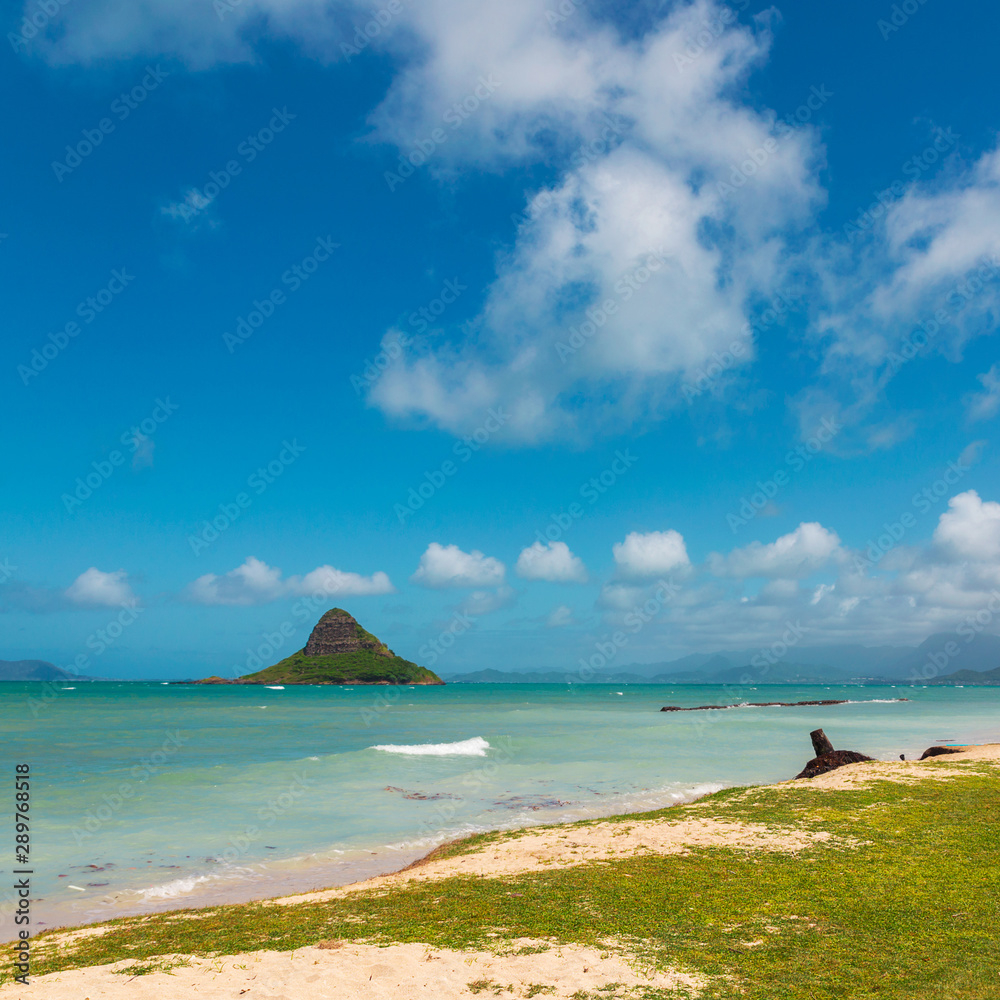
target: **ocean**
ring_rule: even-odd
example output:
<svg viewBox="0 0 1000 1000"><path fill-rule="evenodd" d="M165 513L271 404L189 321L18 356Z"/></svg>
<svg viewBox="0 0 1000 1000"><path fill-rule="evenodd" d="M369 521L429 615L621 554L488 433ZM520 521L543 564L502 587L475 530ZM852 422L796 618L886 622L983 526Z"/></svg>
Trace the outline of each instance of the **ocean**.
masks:
<svg viewBox="0 0 1000 1000"><path fill-rule="evenodd" d="M767 783L793 777L813 754L808 733L821 726L838 749L853 749L884 759L913 758L933 743L1000 742L1000 688L962 687L763 685L739 691L746 701L846 699L846 705L661 713L660 706L728 703L732 698L721 685L449 685L441 688L192 686L152 683L0 684L0 725L5 769L12 788L16 764L29 764L31 777L32 929L95 921L123 915L252 899L346 883L402 867L441 843L471 832L647 810L696 798L725 786ZM15 937L11 894L0 891L3 940Z"/></svg>

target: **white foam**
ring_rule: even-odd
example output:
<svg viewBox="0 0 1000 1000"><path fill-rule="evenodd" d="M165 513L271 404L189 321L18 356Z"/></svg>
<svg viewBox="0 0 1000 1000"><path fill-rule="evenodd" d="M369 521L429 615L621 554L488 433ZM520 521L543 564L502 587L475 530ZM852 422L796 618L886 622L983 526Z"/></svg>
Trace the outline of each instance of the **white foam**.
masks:
<svg viewBox="0 0 1000 1000"><path fill-rule="evenodd" d="M906 699L896 698L890 699L873 699L851 700L846 703L848 704L880 704L901 703Z"/></svg>
<svg viewBox="0 0 1000 1000"><path fill-rule="evenodd" d="M146 901L177 898L190 892L198 885L210 881L211 876L190 876L145 889L140 891L141 901Z"/></svg>
<svg viewBox="0 0 1000 1000"><path fill-rule="evenodd" d="M376 745L368 749L392 753L411 755L444 756L456 755L461 756L486 756L486 752L490 747L489 743L481 737L475 737L467 740L450 743L406 745Z"/></svg>

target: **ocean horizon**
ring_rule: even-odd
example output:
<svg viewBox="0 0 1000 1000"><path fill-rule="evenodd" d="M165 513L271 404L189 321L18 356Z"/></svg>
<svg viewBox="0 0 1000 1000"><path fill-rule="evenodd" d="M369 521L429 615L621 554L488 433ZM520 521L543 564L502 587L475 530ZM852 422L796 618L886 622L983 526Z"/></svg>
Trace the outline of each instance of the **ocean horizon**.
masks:
<svg viewBox="0 0 1000 1000"><path fill-rule="evenodd" d="M176 908L249 900L341 884L399 869L442 843L470 833L650 810L696 798L727 786L762 784L792 778L812 755L809 731L822 727L835 745L885 759L914 758L931 744L996 741L1000 689L898 685L759 685L739 690L744 701L844 700L846 704L660 713L662 705L696 706L731 702L733 690L725 685L665 684L460 684L441 687L327 686L187 686L157 681L70 684L6 683L0 687L0 732L33 774L33 912L40 929ZM13 938L12 898L1 899L4 939Z"/></svg>

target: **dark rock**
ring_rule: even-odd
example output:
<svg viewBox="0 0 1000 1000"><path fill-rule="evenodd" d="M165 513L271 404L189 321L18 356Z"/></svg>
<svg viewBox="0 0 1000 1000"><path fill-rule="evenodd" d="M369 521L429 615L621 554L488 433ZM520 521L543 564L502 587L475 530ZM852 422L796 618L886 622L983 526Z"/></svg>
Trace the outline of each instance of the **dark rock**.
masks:
<svg viewBox="0 0 1000 1000"><path fill-rule="evenodd" d="M919 759L922 760L933 757L962 752L963 748L959 748L939 746L933 746L924 751Z"/></svg>
<svg viewBox="0 0 1000 1000"><path fill-rule="evenodd" d="M661 708L660 712L689 711L717 710L747 707L791 707L820 706L846 704L847 700L811 700L791 703L783 702L751 703L738 703L730 705L706 705L693 707L667 706Z"/></svg>
<svg viewBox="0 0 1000 1000"><path fill-rule="evenodd" d="M351 615L341 609L332 609L324 614L312 631L304 650L305 656L323 656L357 652L364 649L386 656L393 656L392 652L373 635L365 631Z"/></svg>
<svg viewBox="0 0 1000 1000"><path fill-rule="evenodd" d="M815 777L849 764L874 760L873 758L857 752L840 750L827 753L810 760L802 771L796 775L796 779Z"/></svg>
<svg viewBox="0 0 1000 1000"><path fill-rule="evenodd" d="M834 752L834 747L821 728L811 732L810 736L816 756L820 757L830 753Z"/></svg>

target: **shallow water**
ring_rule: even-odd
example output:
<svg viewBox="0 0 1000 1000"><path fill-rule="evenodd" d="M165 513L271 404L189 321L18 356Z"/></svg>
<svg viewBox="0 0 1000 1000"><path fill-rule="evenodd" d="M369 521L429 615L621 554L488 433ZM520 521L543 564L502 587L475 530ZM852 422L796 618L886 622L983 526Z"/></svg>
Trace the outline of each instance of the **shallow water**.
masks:
<svg viewBox="0 0 1000 1000"><path fill-rule="evenodd" d="M131 683L56 685L0 683L0 726L6 771L26 762L32 771L33 929L184 906L250 899L348 882L401 867L439 843L468 832L648 809L693 798L727 785L761 783L790 778L812 754L808 731L822 726L836 746L886 758L913 757L933 743L1000 741L1000 689L783 685L740 689L746 701L849 699L851 704L798 708L741 708L725 711L659 713L660 706L727 703L732 699L720 685L450 685L443 687L202 687ZM14 936L9 897L0 891L1 933L6 940Z"/></svg>

